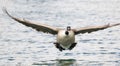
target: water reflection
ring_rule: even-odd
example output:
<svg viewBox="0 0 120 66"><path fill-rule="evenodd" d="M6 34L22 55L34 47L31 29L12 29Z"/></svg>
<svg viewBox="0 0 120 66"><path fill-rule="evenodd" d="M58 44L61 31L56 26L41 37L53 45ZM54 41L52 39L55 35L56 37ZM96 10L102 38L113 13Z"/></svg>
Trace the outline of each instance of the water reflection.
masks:
<svg viewBox="0 0 120 66"><path fill-rule="evenodd" d="M33 63L33 65L37 65L38 66L42 65L51 66L76 66L76 60L74 59L56 59L58 60L54 60L46 62L46 60L44 63L44 61L41 63ZM54 62L54 63L53 64L53 62Z"/></svg>
<svg viewBox="0 0 120 66"><path fill-rule="evenodd" d="M75 66L76 64L76 60L74 59L58 59L56 65L59 66Z"/></svg>

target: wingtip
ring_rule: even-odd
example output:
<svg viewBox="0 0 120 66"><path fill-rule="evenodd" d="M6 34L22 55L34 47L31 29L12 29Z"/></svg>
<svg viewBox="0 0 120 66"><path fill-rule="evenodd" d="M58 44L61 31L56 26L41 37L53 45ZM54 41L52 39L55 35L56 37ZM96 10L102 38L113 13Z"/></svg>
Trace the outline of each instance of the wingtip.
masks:
<svg viewBox="0 0 120 66"><path fill-rule="evenodd" d="M13 18L8 12L6 8L7 7L2 7L3 12L7 14L8 16Z"/></svg>
<svg viewBox="0 0 120 66"><path fill-rule="evenodd" d="M115 26L116 26L120 25L120 23L115 23L117 24L111 24L110 27Z"/></svg>
<svg viewBox="0 0 120 66"><path fill-rule="evenodd" d="M6 9L6 7L2 7L3 12L8 13Z"/></svg>

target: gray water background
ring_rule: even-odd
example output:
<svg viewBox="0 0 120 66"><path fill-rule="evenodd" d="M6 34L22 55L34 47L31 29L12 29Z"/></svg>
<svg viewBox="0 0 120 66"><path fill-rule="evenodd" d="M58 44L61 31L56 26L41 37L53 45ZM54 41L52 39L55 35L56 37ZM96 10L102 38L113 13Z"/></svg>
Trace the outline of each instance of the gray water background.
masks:
<svg viewBox="0 0 120 66"><path fill-rule="evenodd" d="M118 26L99 31L88 34L89 33L81 34L77 35L76 38L77 45L74 49L70 51L68 50L61 52L57 49L55 47L53 43L56 39L56 36L53 36L53 35L35 31L34 29L30 28L18 23L10 18L2 11L2 6L6 7L10 14L20 18L24 18L32 21L37 22L43 23L62 28L64 28L69 25L73 28L91 26L108 24L109 23L113 24L114 23L120 23L120 0L0 0L0 66L120 66L120 26Z"/></svg>

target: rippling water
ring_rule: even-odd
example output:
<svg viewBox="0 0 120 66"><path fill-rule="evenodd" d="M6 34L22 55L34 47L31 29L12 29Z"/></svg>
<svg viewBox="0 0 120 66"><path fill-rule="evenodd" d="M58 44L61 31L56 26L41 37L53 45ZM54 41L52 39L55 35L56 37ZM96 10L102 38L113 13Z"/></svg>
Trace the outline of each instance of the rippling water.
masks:
<svg viewBox="0 0 120 66"><path fill-rule="evenodd" d="M62 52L58 51L53 44L54 41L55 43L55 36L36 31L23 25L18 23L10 18L4 13L3 14L2 7L6 7L9 12L13 15L20 18L25 18L29 20L37 21L41 23L46 23L52 26L56 26L61 28L65 28L68 24L74 28L78 27L82 27L96 25L101 25L109 23L120 23L120 1L118 0L0 0L0 66L120 66L120 26L118 26L99 31L88 34L80 34L76 36L76 42L78 43L76 47L71 51L67 50Z"/></svg>

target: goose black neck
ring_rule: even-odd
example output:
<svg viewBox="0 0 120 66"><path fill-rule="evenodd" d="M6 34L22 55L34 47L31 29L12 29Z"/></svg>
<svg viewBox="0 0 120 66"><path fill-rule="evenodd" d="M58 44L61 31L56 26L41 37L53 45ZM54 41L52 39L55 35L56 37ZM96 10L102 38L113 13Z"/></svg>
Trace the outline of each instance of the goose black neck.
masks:
<svg viewBox="0 0 120 66"><path fill-rule="evenodd" d="M69 32L67 31L64 33L67 35L69 35Z"/></svg>

